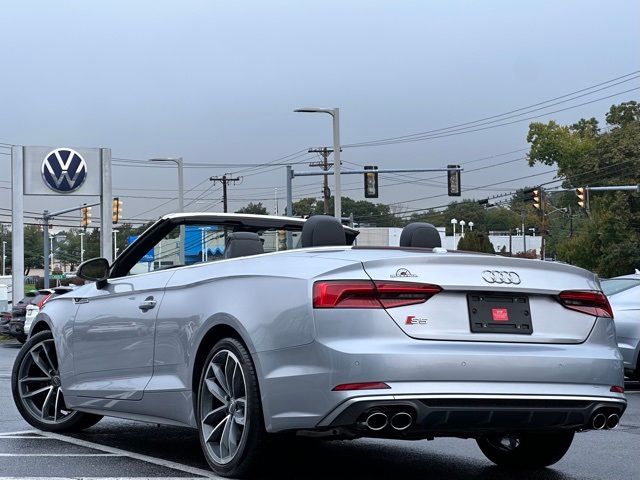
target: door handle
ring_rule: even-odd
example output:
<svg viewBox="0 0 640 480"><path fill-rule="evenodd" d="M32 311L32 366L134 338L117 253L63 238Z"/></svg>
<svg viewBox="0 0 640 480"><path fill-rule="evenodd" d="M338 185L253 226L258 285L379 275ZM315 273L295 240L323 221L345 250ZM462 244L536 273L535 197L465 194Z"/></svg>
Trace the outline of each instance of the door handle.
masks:
<svg viewBox="0 0 640 480"><path fill-rule="evenodd" d="M144 312L154 308L155 307L157 302L155 301L153 297L148 297L140 304L138 308Z"/></svg>

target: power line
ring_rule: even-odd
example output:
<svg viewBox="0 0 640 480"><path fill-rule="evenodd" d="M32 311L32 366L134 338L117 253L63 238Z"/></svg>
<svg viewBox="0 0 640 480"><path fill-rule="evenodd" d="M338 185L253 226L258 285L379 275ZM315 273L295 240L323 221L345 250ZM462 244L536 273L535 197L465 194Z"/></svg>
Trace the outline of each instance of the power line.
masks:
<svg viewBox="0 0 640 480"><path fill-rule="evenodd" d="M476 120L416 133L361 142L343 145L343 148L347 148L369 146L376 146L380 144L403 143L412 139L417 139L415 141L431 138L441 138L438 136L431 137L431 134L437 134L452 130L464 130L480 126L478 124L486 124L504 120L506 118L501 118L516 112L524 112L519 115L524 115L540 109L530 110L533 108L581 93L604 85L611 84L606 87L556 103L552 105L547 105L545 108L565 102L574 100L597 92L635 79L639 77L640 69L639 70L566 94L547 100L499 114L486 117ZM579 104L568 108L575 108L585 104ZM541 115L545 115L557 112L548 112ZM612 83L622 79L626 79L616 83ZM489 120L495 120L492 122L486 122ZM624 93L628 92L620 92L619 94Z"/></svg>

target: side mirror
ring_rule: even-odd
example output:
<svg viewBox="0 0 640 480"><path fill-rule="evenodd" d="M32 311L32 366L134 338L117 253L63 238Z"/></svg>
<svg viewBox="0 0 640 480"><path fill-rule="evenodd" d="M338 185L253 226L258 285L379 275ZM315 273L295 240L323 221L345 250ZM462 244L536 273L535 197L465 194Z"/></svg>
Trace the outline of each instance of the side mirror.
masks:
<svg viewBox="0 0 640 480"><path fill-rule="evenodd" d="M98 288L102 288L106 285L109 274L110 264L105 258L95 258L86 261L80 264L75 275L83 279L96 282Z"/></svg>

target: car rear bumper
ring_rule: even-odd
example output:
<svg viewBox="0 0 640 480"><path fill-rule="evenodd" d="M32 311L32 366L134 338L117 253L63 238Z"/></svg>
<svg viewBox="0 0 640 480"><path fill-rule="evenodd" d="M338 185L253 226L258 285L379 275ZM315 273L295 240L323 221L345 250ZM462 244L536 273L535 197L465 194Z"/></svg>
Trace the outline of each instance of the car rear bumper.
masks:
<svg viewBox="0 0 640 480"><path fill-rule="evenodd" d="M22 337L25 335L24 330L24 320L14 320L9 323L9 335L11 335L15 337Z"/></svg>
<svg viewBox="0 0 640 480"><path fill-rule="evenodd" d="M561 429L580 430L592 429L595 416L601 414L607 418L614 414L619 418L627 407L624 398L613 398L593 396L555 395L443 394L417 395L383 395L353 398L343 403L320 422L319 426L345 429L356 435L407 438L419 438L441 436L481 436L486 433L528 431L538 432ZM386 422L373 429L366 422L372 413L383 416ZM608 428L606 424L596 428Z"/></svg>
<svg viewBox="0 0 640 480"><path fill-rule="evenodd" d="M534 344L428 341L411 339L400 333L394 324L395 334L358 339L324 338L305 346L255 353L267 429L273 430L328 428L352 404L370 400L391 401L421 401L422 397L436 398L445 394L450 400L484 398L509 400L514 397L535 401L586 401L594 404L579 407L588 413L601 402L624 411L625 395L611 392L610 387L624 385L623 366L610 321L598 320L588 340L582 344ZM333 391L337 385L361 382L386 382L390 388L382 390L359 390ZM571 420L567 425L574 427L581 422Z"/></svg>

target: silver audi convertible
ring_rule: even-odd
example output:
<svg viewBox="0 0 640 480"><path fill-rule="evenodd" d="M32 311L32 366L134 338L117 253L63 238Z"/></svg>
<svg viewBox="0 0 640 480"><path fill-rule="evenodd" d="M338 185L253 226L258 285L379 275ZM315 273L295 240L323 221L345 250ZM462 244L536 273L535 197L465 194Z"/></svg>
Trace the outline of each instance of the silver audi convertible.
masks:
<svg viewBox="0 0 640 480"><path fill-rule="evenodd" d="M48 302L35 319L28 340L17 357L12 376L13 399L24 418L38 429L60 432L88 428L106 416L197 428L203 451L213 471L222 476L246 476L256 469L271 446L296 435L332 439L368 437L414 440L454 437L475 439L483 453L495 464L521 468L541 468L557 462L567 451L577 431L615 428L625 408L622 358L617 347L611 308L594 273L562 264L442 249L437 229L426 223L409 224L402 232L399 247L357 246L357 232L324 215L304 219L250 215L192 213L166 215L130 244L110 266L104 258L85 261L76 273L90 283Z"/></svg>

